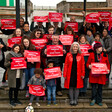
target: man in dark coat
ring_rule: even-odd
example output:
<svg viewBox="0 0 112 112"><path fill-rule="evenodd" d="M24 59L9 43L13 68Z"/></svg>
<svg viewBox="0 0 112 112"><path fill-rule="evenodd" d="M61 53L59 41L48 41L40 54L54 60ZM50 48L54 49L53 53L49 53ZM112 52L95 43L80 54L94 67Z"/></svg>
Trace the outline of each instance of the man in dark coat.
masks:
<svg viewBox="0 0 112 112"><path fill-rule="evenodd" d="M46 56L47 52L47 48L46 50L47 46L45 46L42 51L42 55L47 58L47 62L48 60L52 60L54 63L54 67L59 66L60 66L61 70L62 69L64 61L65 61L65 55L66 53L65 46L63 46L63 52L64 56L58 57L48 57ZM52 42L48 43L48 45L62 45L62 44L59 40L59 35L53 35L52 38ZM56 88L57 90L57 94L58 96L62 96L61 87L61 78L57 78L57 84Z"/></svg>

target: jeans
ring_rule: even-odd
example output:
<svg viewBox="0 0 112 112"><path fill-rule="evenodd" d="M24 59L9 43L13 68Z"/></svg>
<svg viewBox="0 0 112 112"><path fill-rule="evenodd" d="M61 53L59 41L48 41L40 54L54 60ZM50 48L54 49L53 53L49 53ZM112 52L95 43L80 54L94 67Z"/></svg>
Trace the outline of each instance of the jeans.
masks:
<svg viewBox="0 0 112 112"><path fill-rule="evenodd" d="M91 100L95 100L97 104L98 103L101 103L102 101L102 87L103 85L102 84L92 83L91 82L92 90L92 96Z"/></svg>
<svg viewBox="0 0 112 112"><path fill-rule="evenodd" d="M47 86L47 95L48 101L52 102L51 101L51 93L52 95L52 100L55 101L56 101L56 86Z"/></svg>
<svg viewBox="0 0 112 112"><path fill-rule="evenodd" d="M28 90L28 88L27 84L30 79L34 74L34 72L35 68L28 68L30 69L26 69L24 70L25 74L25 80L26 86L26 90Z"/></svg>
<svg viewBox="0 0 112 112"><path fill-rule="evenodd" d="M86 92L87 88L87 86L88 78L84 78L83 80L84 86L83 88L80 88L80 92Z"/></svg>

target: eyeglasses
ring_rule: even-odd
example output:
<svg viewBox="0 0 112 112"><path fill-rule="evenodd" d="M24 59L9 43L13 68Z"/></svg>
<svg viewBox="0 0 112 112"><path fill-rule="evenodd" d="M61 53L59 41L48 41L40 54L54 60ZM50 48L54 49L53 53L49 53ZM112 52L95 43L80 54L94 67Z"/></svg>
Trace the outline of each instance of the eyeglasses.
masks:
<svg viewBox="0 0 112 112"><path fill-rule="evenodd" d="M39 34L43 34L41 33L36 33Z"/></svg>

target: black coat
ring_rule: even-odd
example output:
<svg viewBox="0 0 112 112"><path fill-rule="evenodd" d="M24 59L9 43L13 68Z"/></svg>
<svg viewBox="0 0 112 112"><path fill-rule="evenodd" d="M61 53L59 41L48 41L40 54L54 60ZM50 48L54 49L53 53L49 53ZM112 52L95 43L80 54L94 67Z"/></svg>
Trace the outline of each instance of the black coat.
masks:
<svg viewBox="0 0 112 112"><path fill-rule="evenodd" d="M1 37L0 39L0 43L5 46L0 50L2 50L2 54L3 58L0 62L1 63L0 66L3 67L4 67L4 65L5 57L4 52L7 51L6 45L4 43Z"/></svg>
<svg viewBox="0 0 112 112"><path fill-rule="evenodd" d="M44 50L48 47L46 46L45 46L42 51L42 56L43 56L48 59L47 60L47 61L52 60L54 62L54 66L60 66L62 70L63 63L65 62L65 58L66 54L63 55L65 56L52 57L48 57L45 55ZM63 50L66 50L65 46L63 45ZM46 45L52 45L52 42L51 42ZM62 44L59 40L59 45L62 45Z"/></svg>

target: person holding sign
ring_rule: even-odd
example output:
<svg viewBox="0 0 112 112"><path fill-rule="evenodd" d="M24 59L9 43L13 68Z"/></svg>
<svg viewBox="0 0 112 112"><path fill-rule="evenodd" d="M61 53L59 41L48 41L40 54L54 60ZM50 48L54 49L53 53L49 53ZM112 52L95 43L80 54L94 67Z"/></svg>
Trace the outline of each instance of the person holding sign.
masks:
<svg viewBox="0 0 112 112"><path fill-rule="evenodd" d="M35 69L33 74L35 75L33 76L32 76L28 83L28 86L33 85L37 85L42 86L45 91L46 86L45 83L45 82L42 75L42 69L41 68L37 68ZM39 96L38 96L31 94L30 101L29 105L31 106L34 99L36 96L36 105L39 106L41 105L38 103L39 99ZM38 88L36 88L34 89L38 91ZM39 92L41 93L41 91ZM41 94L39 95L41 96ZM38 95L38 92L37 93Z"/></svg>
<svg viewBox="0 0 112 112"><path fill-rule="evenodd" d="M8 70L8 81L9 91L9 95L10 105L12 106L16 106L16 104L22 104L18 99L18 93L20 85L22 80L21 81L22 77L23 71L24 70L20 69L11 70L11 65L12 59L10 58L15 57L22 57L22 54L20 52L21 50L19 45L17 44L16 44L12 47L12 51L9 52L6 57L5 64L4 63L5 66ZM14 93L14 101L13 98L13 91Z"/></svg>
<svg viewBox="0 0 112 112"><path fill-rule="evenodd" d="M89 57L86 65L88 65L86 66L90 69L89 80L90 84L91 82L92 90L92 95L90 105L92 106L96 103L100 106L104 105L102 103L102 88L104 84L105 86L106 80L106 75L105 73L104 75L102 70L102 74L94 74L90 71L92 71L92 65L90 64L95 63L102 63L106 64L108 69L107 68L107 73L109 73L110 69L110 65L108 60L108 56L104 53L102 51L102 45L100 43L96 43L94 46L94 52L91 53Z"/></svg>
<svg viewBox="0 0 112 112"><path fill-rule="evenodd" d="M56 101L56 78L52 78L54 79L50 79L46 80L47 92L48 106L52 105L51 104L51 93L52 95L53 104L56 105L57 104ZM47 68L51 68L54 67L54 62L52 61L48 61L47 64ZM45 72L44 75L46 75Z"/></svg>
<svg viewBox="0 0 112 112"><path fill-rule="evenodd" d="M65 55L66 53L65 46L63 46L61 42L59 40L59 35L53 35L52 38L52 42L47 45L51 45L52 48L52 45L61 45L63 47L63 51L62 51L64 55L64 56L56 56L52 57L54 56L48 57L47 56L47 46L44 47L42 53L44 57L47 57L47 60L53 60L54 62L54 67L57 67L58 66L62 69L64 61L64 57ZM62 96L61 87L61 78L57 78L56 81L57 79L57 95Z"/></svg>
<svg viewBox="0 0 112 112"><path fill-rule="evenodd" d="M23 35L23 31L19 28L15 29L15 30L12 36L13 37L22 37Z"/></svg>
<svg viewBox="0 0 112 112"><path fill-rule="evenodd" d="M84 87L83 88L80 88L80 94L79 94L80 96L85 96L86 95L86 90L87 90L87 82L88 82L88 77L89 77L89 71L88 71L88 68L86 67L86 64L88 59L89 53L88 53L88 48L87 48L87 52L83 50L86 50L85 48L86 48L86 46L90 46L89 43L87 40L85 35L81 35L79 39L79 44L80 44L80 47L82 51L82 54L84 54L84 60L85 60L85 77L83 81L84 81ZM84 47L83 45L85 45L85 48ZM81 48L81 45L82 45L82 48Z"/></svg>
<svg viewBox="0 0 112 112"><path fill-rule="evenodd" d="M30 39L38 39L43 37L42 30L40 29L37 29L33 30L30 36Z"/></svg>
<svg viewBox="0 0 112 112"><path fill-rule="evenodd" d="M34 61L30 62L27 62L27 68L23 71L25 72L26 86L26 97L29 97L29 93L27 84L29 80L34 74L33 73L36 66L36 62L32 62ZM36 51L34 44L33 46L32 44L29 38L30 37L24 36L23 37L21 41L21 51L24 56L24 51L27 50Z"/></svg>
<svg viewBox="0 0 112 112"><path fill-rule="evenodd" d="M79 90L81 87L82 89L84 85L83 84L83 80L85 76L85 63L83 55L81 53L80 47L78 43L76 42L74 42L71 46L69 54L68 52L65 60L64 69L63 76L65 79L64 87L68 89L69 89L70 105L77 105L78 103Z"/></svg>

